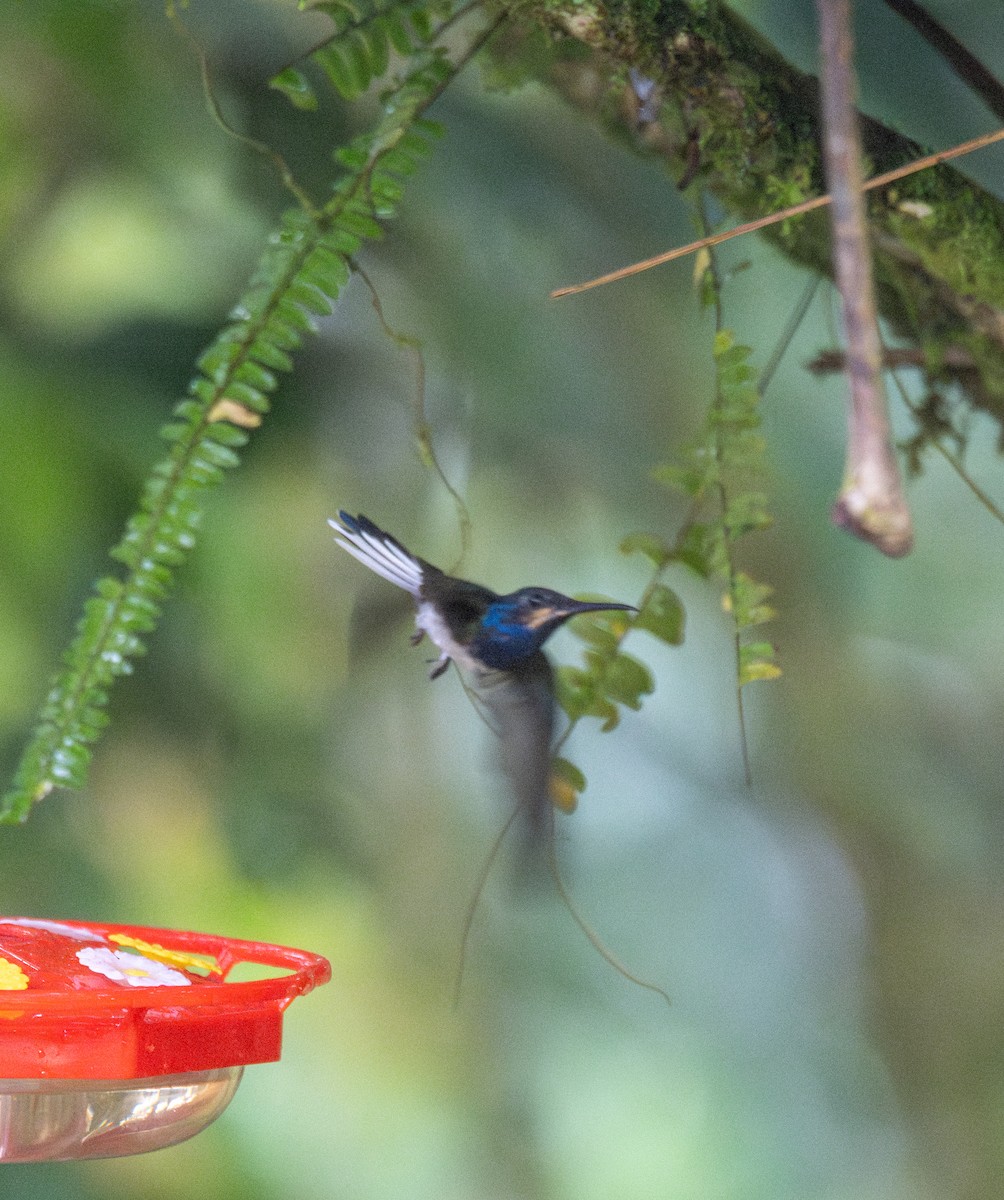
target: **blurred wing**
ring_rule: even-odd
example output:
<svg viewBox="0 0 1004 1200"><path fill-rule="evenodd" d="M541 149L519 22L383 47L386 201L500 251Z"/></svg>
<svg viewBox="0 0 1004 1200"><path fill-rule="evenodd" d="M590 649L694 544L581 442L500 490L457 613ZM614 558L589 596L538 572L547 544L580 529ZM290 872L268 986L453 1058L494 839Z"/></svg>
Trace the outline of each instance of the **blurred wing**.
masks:
<svg viewBox="0 0 1004 1200"><path fill-rule="evenodd" d="M361 515L354 517L343 511L339 511L339 520L329 519L328 523L338 535L335 539L337 544L377 574L407 591L417 600L421 591L424 563L404 548L398 541Z"/></svg>
<svg viewBox="0 0 1004 1200"><path fill-rule="evenodd" d="M544 653L538 652L511 671L480 672L476 684L476 695L486 708L488 717L498 736L498 756L500 767L510 786L519 812L524 844L522 851L526 860L539 860L540 867L546 867L553 831L553 808L549 788L552 738L555 716L552 669Z"/></svg>

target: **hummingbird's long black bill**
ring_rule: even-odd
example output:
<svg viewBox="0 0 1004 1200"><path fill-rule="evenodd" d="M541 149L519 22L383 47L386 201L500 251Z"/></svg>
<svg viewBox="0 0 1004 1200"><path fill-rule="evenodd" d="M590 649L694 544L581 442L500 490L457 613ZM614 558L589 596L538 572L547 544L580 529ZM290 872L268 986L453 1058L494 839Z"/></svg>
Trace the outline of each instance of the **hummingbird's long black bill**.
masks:
<svg viewBox="0 0 1004 1200"><path fill-rule="evenodd" d="M572 615L576 615L581 612L592 611L631 611L636 612L639 610L634 606L622 603L610 602L595 602L573 601Z"/></svg>
<svg viewBox="0 0 1004 1200"><path fill-rule="evenodd" d="M556 618L564 620L589 612L612 611L621 611L636 612L640 611L634 606L620 603L608 602L593 602L569 600L565 606L555 607L547 619L552 620Z"/></svg>

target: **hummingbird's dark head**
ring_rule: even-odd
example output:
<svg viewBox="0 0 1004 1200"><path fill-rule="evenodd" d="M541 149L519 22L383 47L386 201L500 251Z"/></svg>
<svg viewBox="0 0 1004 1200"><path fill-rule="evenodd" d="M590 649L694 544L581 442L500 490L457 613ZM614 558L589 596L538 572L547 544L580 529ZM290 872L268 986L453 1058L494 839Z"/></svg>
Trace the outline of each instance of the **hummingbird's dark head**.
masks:
<svg viewBox="0 0 1004 1200"><path fill-rule="evenodd" d="M566 620L583 612L609 610L633 610L632 606L615 603L578 601L552 590L539 587L528 587L501 598L500 602L509 609L512 619L529 628L546 630L548 634Z"/></svg>
<svg viewBox="0 0 1004 1200"><path fill-rule="evenodd" d="M498 669L510 668L539 649L547 638L568 619L583 612L611 610L635 611L632 606L608 602L578 601L550 589L539 587L527 587L498 598L489 606L482 619L480 628L471 648L486 665Z"/></svg>

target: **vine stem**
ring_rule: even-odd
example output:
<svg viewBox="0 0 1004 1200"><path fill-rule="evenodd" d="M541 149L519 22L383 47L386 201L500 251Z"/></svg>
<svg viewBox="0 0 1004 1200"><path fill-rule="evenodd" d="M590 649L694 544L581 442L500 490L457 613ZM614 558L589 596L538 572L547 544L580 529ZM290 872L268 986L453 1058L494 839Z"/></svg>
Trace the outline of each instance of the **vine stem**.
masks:
<svg viewBox="0 0 1004 1200"><path fill-rule="evenodd" d="M554 838L550 842L549 867L556 889L561 900L573 921L602 959L626 980L640 987L653 992L661 997L667 1005L672 1005L672 1001L668 993L660 986L633 973L607 946L582 915L573 900L565 884L556 855Z"/></svg>
<svg viewBox="0 0 1004 1200"><path fill-rule="evenodd" d="M362 281L370 294L371 302L383 333L412 359L415 375L415 395L413 405L413 435L423 463L431 468L452 500L457 518L460 537L460 550L457 558L447 570L449 574L457 575L471 548L472 524L469 509L458 489L449 479L439 459L433 439L426 411L426 367L422 344L418 338L395 329L387 320L381 299L373 281L359 262L353 259L351 265L354 272Z"/></svg>
<svg viewBox="0 0 1004 1200"><path fill-rule="evenodd" d="M628 982L658 995L669 1005L673 1004L669 994L660 986L638 975L632 971L613 953L583 916L569 893L558 863L552 809L550 834L548 844L548 867L558 896L576 926L603 960ZM461 998L469 938L475 916L489 876L504 842L520 811L517 805L495 838L479 873L473 894L467 908L463 924L457 970L454 978L453 1001L454 1010L459 1008Z"/></svg>
<svg viewBox="0 0 1004 1200"><path fill-rule="evenodd" d="M752 773L743 694L742 671L742 643L739 626L733 617L733 644L736 678L736 705L744 779L747 787L752 786ZM725 329L721 292L721 279L714 251L709 249L707 270L711 281L715 321L715 334L719 334ZM728 507L728 497L722 472L723 467L721 438L716 431L714 438L714 454L719 467L715 484L723 519ZM728 575L727 579L729 599L735 594L737 587L737 573L731 545L727 533L723 540ZM699 210L701 224L706 234L710 227L706 193L702 192ZM723 401L719 370L716 365L715 396L714 406L721 409Z"/></svg>

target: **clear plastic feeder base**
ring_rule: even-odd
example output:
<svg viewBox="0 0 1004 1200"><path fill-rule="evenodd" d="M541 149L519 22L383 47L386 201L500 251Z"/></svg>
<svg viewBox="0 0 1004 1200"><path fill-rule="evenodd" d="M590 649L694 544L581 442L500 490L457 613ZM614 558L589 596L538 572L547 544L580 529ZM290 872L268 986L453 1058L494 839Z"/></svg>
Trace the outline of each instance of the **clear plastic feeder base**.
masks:
<svg viewBox="0 0 1004 1200"><path fill-rule="evenodd" d="M321 956L293 948L193 932L33 917L0 917L0 1163L124 1156L165 1148L194 1136L221 1114L235 1093L245 1065L279 1061L283 1014L292 1001L330 978L330 964Z"/></svg>
<svg viewBox="0 0 1004 1200"><path fill-rule="evenodd" d="M243 1074L243 1066L152 1077L115 1080L29 1079L0 1080L0 1164L123 1156L169 1147L197 1134L220 1115L232 1098Z"/></svg>

